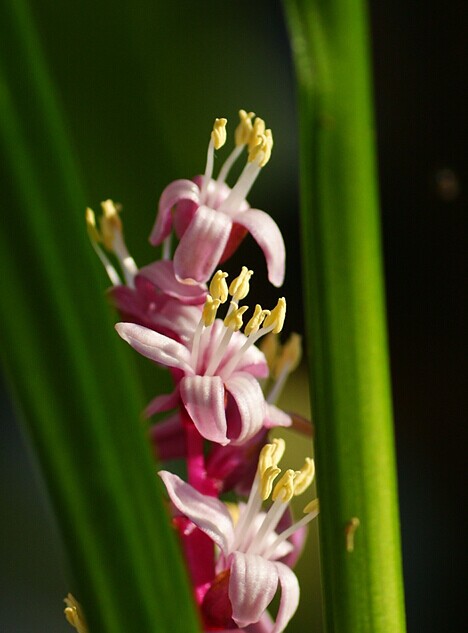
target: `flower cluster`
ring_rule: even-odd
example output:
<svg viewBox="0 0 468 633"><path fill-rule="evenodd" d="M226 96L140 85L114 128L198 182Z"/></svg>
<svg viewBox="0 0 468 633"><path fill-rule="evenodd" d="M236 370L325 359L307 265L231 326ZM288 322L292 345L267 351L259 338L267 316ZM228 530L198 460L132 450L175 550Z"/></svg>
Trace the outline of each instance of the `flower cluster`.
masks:
<svg viewBox="0 0 468 633"><path fill-rule="evenodd" d="M248 306L242 302L249 296L252 271L245 266L232 281L218 266L231 255L248 232L264 252L270 283L280 287L284 278L286 248L276 223L265 212L250 208L246 196L271 154L274 138L262 119L241 109L233 150L214 179L214 152L226 143L226 119L216 119L209 139L205 175L171 183L162 193L150 243L162 246L163 259L139 269L126 247L118 206L110 200L103 202L99 225L91 208L86 214L89 237L112 283L109 295L123 320L115 326L118 334L140 354L171 371L173 391L155 397L144 410L148 418L160 413L165 416L150 428L150 437L159 460L184 459L188 482L165 469L159 473L169 496L173 524L179 535L204 631L242 630L251 633L282 633L297 608L300 588L292 568L304 543L306 524L318 514L318 500L306 504L303 518L294 522L289 505L292 498L305 492L314 478L314 462L309 458L298 471L278 467L286 446L283 439L268 440L270 428L292 426L291 416L274 405L286 380L301 358L300 336L293 334L283 346L277 340L285 322L286 302L282 296L270 310L256 304L247 320ZM66 612L69 622L82 632L86 629L80 607L69 595ZM245 148L248 156L246 164L232 189L226 183L230 170ZM279 587L282 593L275 622L266 611ZM238 503L224 501L226 491L234 491ZM172 242L173 232L178 239L175 249Z"/></svg>

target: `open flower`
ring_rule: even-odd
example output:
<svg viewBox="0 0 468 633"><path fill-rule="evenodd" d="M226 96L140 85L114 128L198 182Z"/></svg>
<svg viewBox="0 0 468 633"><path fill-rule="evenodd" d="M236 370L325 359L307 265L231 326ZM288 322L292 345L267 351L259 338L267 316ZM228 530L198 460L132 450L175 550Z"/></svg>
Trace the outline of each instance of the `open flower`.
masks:
<svg viewBox="0 0 468 633"><path fill-rule="evenodd" d="M120 208L109 199L102 203L103 214L99 219L99 230L97 226L94 212L88 208L86 214L88 232L92 245L104 266L112 284L108 292L111 301L125 321L139 324L181 341L188 341L188 333L192 332L200 318L201 308L206 299L207 289L205 284L186 285L180 282L175 276L173 262L168 260L156 261L139 269L128 251L123 234L123 226L119 214ZM111 263L107 253L111 254L117 261L119 270Z"/></svg>
<svg viewBox="0 0 468 633"><path fill-rule="evenodd" d="M177 277L188 282L205 282L210 278L217 265L228 258L248 231L256 241L265 255L270 282L276 286L282 286L285 269L285 249L283 239L278 227L268 214L260 210L251 208L245 198L261 170L269 160L273 144L271 130L265 129L265 122L257 117L252 125L253 113L239 112L241 120L235 134L236 146L226 161L216 180L212 179L214 151L222 147L226 139L226 119L216 119L209 144L205 174L192 180L180 179L170 184L161 195L157 216L150 238L152 244L157 245L169 239L173 225L180 240L174 255L174 267ZM246 145L248 148L248 161L237 182L232 189L224 183L231 167Z"/></svg>
<svg viewBox="0 0 468 633"><path fill-rule="evenodd" d="M225 280L226 274L219 271L213 278L201 318L191 338L190 345L185 345L157 332L133 323L120 323L115 326L119 335L141 354L162 365L178 370L181 377L173 393L158 397L147 407L147 414L152 414L174 408L180 399L198 431L205 439L224 445L233 442L241 444L251 438L262 428L266 415L266 405L258 379L268 376L268 369L263 353L253 344L262 336L272 331L279 332L283 325L286 306L284 298L279 299L277 306L270 312L257 305L252 317L246 325L244 335L240 332L243 314L248 308L244 306L239 307L239 301L247 296L251 272L244 267L240 275L231 284L228 290ZM232 299L224 321L216 318L216 313L221 303L227 300L229 293Z"/></svg>
<svg viewBox="0 0 468 633"><path fill-rule="evenodd" d="M263 448L260 456L257 474L246 506L240 506L238 519L234 521L225 504L219 500L202 494L173 474L163 470L159 473L175 507L210 537L220 550L216 568L217 576L205 596L202 608L206 621L215 623L219 628L228 627L233 620L238 627L246 627L260 621L278 589L281 585L281 599L276 621L270 633L281 633L297 609L299 598L299 586L296 576L283 561L293 548L289 538L318 514L318 500L313 501L304 508L305 516L279 534L276 529L288 509L291 498L302 493L312 482L314 475L314 462L308 458L300 471L286 470L274 486L274 481L281 472L277 465L284 451L284 440L276 440ZM272 504L267 512L261 511L262 502L272 495Z"/></svg>

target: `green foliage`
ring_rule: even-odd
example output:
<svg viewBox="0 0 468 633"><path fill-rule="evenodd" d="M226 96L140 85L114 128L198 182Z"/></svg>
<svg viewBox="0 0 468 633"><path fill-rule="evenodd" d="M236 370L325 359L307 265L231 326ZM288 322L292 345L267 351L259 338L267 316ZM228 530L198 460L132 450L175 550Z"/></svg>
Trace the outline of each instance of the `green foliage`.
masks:
<svg viewBox="0 0 468 633"><path fill-rule="evenodd" d="M405 630L397 499L379 226L377 187L371 103L369 56L365 7L363 0L286 0L284 4L289 25L298 82L301 155L302 232L307 293L306 306L312 378L313 409L316 426L317 483L321 502L320 530L326 619L328 632L353 633L397 633ZM357 517L360 523L354 534L354 550L347 536L349 528Z"/></svg>
<svg viewBox="0 0 468 633"><path fill-rule="evenodd" d="M3 4L1 9L0 124L2 150L8 164L0 242L0 264L3 272L0 311L1 351L6 370L48 487L71 562L75 582L71 589L84 606L91 632L109 633L197 631L197 624L177 545L170 529L154 467L139 420L141 398L131 365L114 331L99 288L99 269L86 237L83 216L86 198L28 7L22 0Z"/></svg>

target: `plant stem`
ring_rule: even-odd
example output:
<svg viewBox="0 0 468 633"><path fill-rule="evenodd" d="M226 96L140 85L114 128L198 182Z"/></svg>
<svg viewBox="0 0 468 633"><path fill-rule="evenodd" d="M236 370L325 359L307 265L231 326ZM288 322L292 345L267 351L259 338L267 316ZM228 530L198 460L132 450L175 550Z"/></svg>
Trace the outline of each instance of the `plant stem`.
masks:
<svg viewBox="0 0 468 633"><path fill-rule="evenodd" d="M323 583L327 632L332 633L403 633L405 626L398 511L381 253L366 11L363 0L284 0L297 76L300 126L302 225L309 347L311 351L313 416L316 426L317 481L321 506L320 523Z"/></svg>

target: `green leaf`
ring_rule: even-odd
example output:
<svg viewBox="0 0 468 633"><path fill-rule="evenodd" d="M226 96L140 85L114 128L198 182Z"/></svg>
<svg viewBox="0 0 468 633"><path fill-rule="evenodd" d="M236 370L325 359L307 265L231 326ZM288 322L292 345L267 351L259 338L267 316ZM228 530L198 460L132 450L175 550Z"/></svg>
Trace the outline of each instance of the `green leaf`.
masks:
<svg viewBox="0 0 468 633"><path fill-rule="evenodd" d="M86 200L54 92L27 4L19 0L1 5L0 136L10 184L5 193L0 242L0 262L2 277L0 320L2 359L47 484L70 558L75 584L70 588L83 605L91 632L112 633L189 632L199 630L179 551L170 527L152 459L140 422L141 395L125 350L114 331L98 283L101 273L87 240L83 217Z"/></svg>
<svg viewBox="0 0 468 633"><path fill-rule="evenodd" d="M313 409L316 426L317 479L321 504L320 526L325 609L328 631L344 633L398 633L405 630L398 512L380 239L373 119L371 106L370 67L365 4L362 0L284 0L297 76L300 126L302 225L308 330L312 376ZM352 539L348 530L356 519L360 522Z"/></svg>

